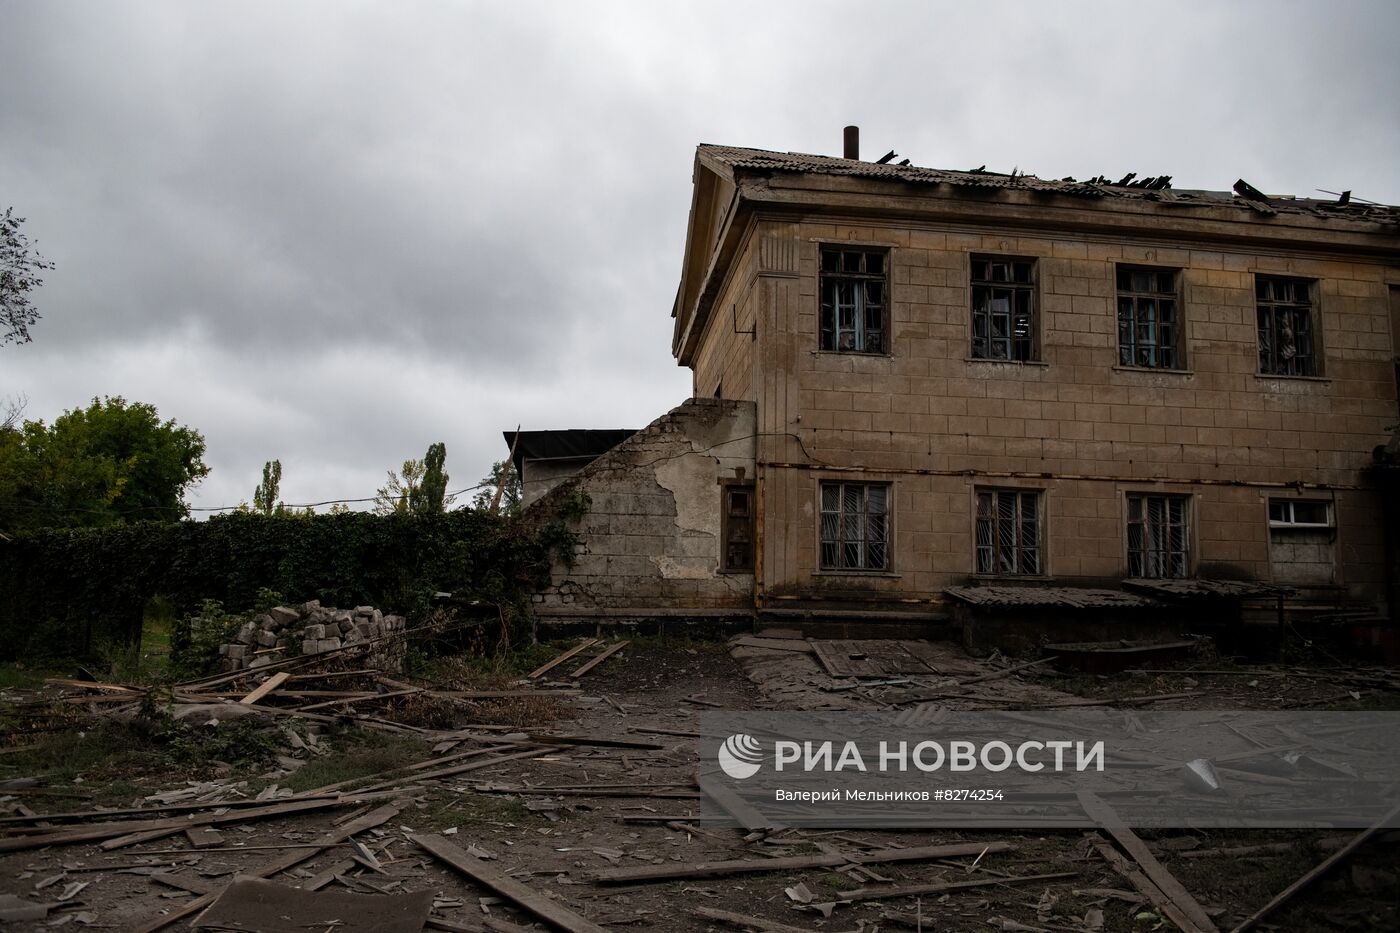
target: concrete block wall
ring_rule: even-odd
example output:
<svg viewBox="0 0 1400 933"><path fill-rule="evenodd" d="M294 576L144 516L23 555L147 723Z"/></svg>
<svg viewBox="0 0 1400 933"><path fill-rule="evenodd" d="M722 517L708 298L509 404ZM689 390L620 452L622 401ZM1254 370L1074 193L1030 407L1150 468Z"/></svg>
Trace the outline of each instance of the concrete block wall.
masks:
<svg viewBox="0 0 1400 933"><path fill-rule="evenodd" d="M577 530L579 538L573 567L554 566L549 587L535 596L537 613L548 616L590 611L680 609L749 611L752 607L753 573L721 572L721 480L752 480L754 467L755 415L753 403L696 397L683 403L561 484L532 508L549 508L552 500L578 491L592 501Z"/></svg>

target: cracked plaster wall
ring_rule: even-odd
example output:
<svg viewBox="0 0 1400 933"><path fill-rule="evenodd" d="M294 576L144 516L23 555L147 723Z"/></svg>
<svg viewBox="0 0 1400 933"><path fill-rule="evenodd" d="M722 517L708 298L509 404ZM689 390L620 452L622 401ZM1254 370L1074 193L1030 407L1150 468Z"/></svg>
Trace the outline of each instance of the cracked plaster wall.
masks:
<svg viewBox="0 0 1400 933"><path fill-rule="evenodd" d="M571 609L747 609L752 606L753 574L721 572L721 481L754 476L755 407L749 402L693 398L663 416L562 484L557 495L573 488L588 495L592 503L577 529L579 538L573 567L554 566L550 586L535 597L538 611L548 614L566 613Z"/></svg>

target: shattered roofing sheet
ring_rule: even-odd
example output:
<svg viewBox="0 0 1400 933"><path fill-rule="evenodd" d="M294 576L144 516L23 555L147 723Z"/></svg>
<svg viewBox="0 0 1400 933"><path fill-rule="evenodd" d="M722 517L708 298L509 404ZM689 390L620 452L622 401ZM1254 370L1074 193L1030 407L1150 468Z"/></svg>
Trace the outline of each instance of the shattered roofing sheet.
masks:
<svg viewBox="0 0 1400 933"><path fill-rule="evenodd" d="M1157 607L1162 604L1149 598L1116 590L1043 586L968 586L947 588L943 593L956 600L973 605L1001 607L1059 607L1080 608Z"/></svg>
<svg viewBox="0 0 1400 933"><path fill-rule="evenodd" d="M1213 598L1236 599L1278 595L1292 592L1287 588L1268 583L1240 581L1222 581L1198 579L1136 579L1123 582L1125 587L1157 596L1171 599L1194 598Z"/></svg>
<svg viewBox="0 0 1400 933"><path fill-rule="evenodd" d="M1335 201L1273 196L1266 205L1225 192L1174 189L1047 179L1025 174L1009 175L983 171L955 171L797 153L782 153L756 149L702 144L698 151L732 168L826 175L842 175L917 183L1025 190L1089 197L1114 197L1190 206L1230 206L1266 214L1277 213L1307 214L1318 217L1331 217L1400 225L1400 207L1370 204L1355 200L1343 205Z"/></svg>

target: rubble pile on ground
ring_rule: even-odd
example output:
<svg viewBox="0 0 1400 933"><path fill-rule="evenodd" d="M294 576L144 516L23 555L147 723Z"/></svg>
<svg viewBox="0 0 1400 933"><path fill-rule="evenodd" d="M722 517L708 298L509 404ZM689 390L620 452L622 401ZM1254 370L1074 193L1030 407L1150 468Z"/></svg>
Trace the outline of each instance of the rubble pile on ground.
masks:
<svg viewBox="0 0 1400 933"><path fill-rule="evenodd" d="M350 610L322 607L317 600L296 606L279 606L256 616L241 626L230 643L219 646L222 669L229 671L257 668L294 656L323 654L358 645L367 647L369 665L385 671L401 671L405 648L403 634L407 622L402 616L385 614L373 607L363 606Z"/></svg>

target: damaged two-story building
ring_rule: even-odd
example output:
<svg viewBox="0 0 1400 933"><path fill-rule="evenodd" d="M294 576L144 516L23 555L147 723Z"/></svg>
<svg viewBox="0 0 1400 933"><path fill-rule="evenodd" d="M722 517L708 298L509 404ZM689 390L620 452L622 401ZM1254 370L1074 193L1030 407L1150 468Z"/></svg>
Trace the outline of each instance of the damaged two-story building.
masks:
<svg viewBox="0 0 1400 933"><path fill-rule="evenodd" d="M907 164L702 145L696 154L687 242L674 309L673 356L693 372L693 398L603 455L542 499L581 490L591 498L574 567L560 567L537 607L543 617L826 618L867 624L938 619L968 585L1118 588L1126 581L1233 580L1240 595L1288 595L1289 605L1394 611L1397 568L1372 459L1397 423L1397 360L1400 356L1400 209L1347 199L1324 201L1266 196L1240 181L1233 194L1173 189L1168 178L1079 181L922 168Z"/></svg>

